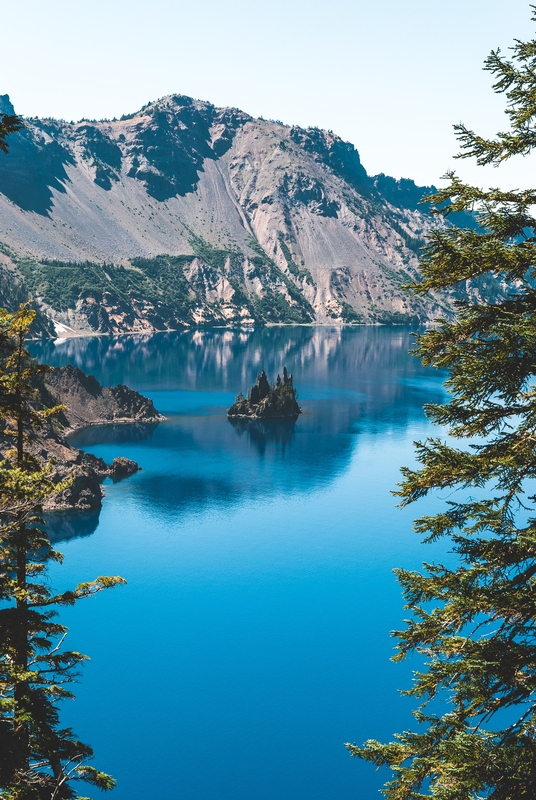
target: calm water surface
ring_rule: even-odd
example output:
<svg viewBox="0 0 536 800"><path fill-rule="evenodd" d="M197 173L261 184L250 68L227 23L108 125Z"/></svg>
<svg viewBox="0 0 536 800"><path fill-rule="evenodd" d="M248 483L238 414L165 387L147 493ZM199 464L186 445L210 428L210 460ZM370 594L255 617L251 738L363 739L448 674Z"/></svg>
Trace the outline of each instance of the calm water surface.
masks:
<svg viewBox="0 0 536 800"><path fill-rule="evenodd" d="M440 374L425 370L407 352L412 340L406 329L380 328L346 329L280 328L250 332L214 331L71 340L33 346L33 353L52 365L76 364L106 385L124 383L150 396L167 419L157 426L94 428L77 435L76 444L109 461L120 454L138 460L144 471L118 483L108 483L101 513L52 520L51 529L65 554L65 563L51 572L57 590L100 575L121 574L129 583L61 613L70 630L69 646L91 655L74 703L65 704L63 720L96 749L95 765L117 777L114 800L374 800L385 776L348 755L342 744L387 737L411 724L410 704L396 692L411 682L411 664L395 665L388 661L394 644L388 633L400 625L404 615L399 588L391 570L396 566L417 567L423 559L433 560L441 551L422 545L410 527L413 516L431 510L430 500L401 512L390 493L399 478L399 466L413 464L412 441L431 432L421 405L443 398ZM293 373L303 411L296 423L230 424L224 413L238 391L247 389L263 367L272 381L284 364Z"/></svg>

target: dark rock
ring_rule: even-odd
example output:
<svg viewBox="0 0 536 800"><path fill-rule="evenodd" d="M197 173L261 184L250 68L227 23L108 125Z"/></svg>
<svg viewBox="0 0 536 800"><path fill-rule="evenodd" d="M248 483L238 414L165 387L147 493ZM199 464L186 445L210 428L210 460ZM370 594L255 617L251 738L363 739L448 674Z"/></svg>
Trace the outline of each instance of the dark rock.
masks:
<svg viewBox="0 0 536 800"><path fill-rule="evenodd" d="M69 481L68 486L47 500L44 507L47 512L65 510L88 510L100 508L104 494L101 484L104 478L109 476L116 480L127 477L140 469L137 463L127 458L117 457L109 467L103 459L75 448L67 438L69 434L86 427L109 424L125 423L154 426L163 418L154 407L152 401L126 386L105 388L93 377L70 365L59 369L54 369L44 375L38 386L41 407L48 408L60 403L67 406L57 420L48 425L33 442L31 449L38 462L42 464L54 461L52 480L58 483ZM7 449L9 442L0 442L0 450Z"/></svg>
<svg viewBox="0 0 536 800"><path fill-rule="evenodd" d="M125 457L118 457L114 459L111 467L114 480L132 475L141 469L136 462Z"/></svg>
<svg viewBox="0 0 536 800"><path fill-rule="evenodd" d="M64 416L64 425L73 430L91 425L122 422L157 422L164 419L154 407L152 400L123 385L108 388L102 387L93 375L87 375L72 364L65 367L54 369L45 375L43 388L54 402L66 405Z"/></svg>
<svg viewBox="0 0 536 800"><path fill-rule="evenodd" d="M65 489L54 496L53 503L47 503L47 508L66 509L70 508L85 511L100 508L102 501L103 492L100 484L101 480L100 476L93 470L86 466L75 466L66 477L71 481Z"/></svg>
<svg viewBox="0 0 536 800"><path fill-rule="evenodd" d="M11 102L8 94L0 95L0 114L10 116L15 114L15 110L13 105Z"/></svg>
<svg viewBox="0 0 536 800"><path fill-rule="evenodd" d="M249 401L252 405L256 405L270 394L271 388L265 373L264 370L259 375L255 385L250 389Z"/></svg>
<svg viewBox="0 0 536 800"><path fill-rule="evenodd" d="M246 399L241 392L227 413L228 418L246 417L253 419L294 419L302 412L296 400L297 394L293 384L292 375L287 373L286 366L283 370L283 380L278 374L275 386L270 386L264 370L259 375L255 384L249 392Z"/></svg>

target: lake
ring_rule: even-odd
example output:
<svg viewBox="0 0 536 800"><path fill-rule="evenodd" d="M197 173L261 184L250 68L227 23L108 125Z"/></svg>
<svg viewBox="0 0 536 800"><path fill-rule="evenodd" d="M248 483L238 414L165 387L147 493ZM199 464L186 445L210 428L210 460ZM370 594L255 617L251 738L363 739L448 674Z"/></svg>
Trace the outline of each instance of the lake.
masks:
<svg viewBox="0 0 536 800"><path fill-rule="evenodd" d="M399 466L414 464L412 441L437 432L425 421L422 404L443 399L442 375L422 367L408 352L412 340L408 329L383 327L343 328L294 327L241 331L219 330L75 339L31 345L33 354L55 366L74 363L106 385L124 383L151 397L166 420L157 426L125 425L85 430L72 441L109 462L119 454L136 460L144 470L115 484L108 480L101 512L55 518L50 529L65 555L64 565L51 569L51 584L59 590L101 575L122 575L128 583L60 613L70 630L68 646L90 655L73 702L65 703L61 718L95 749L95 765L117 778L114 800L374 800L386 776L348 755L343 743L388 738L412 724L411 703L397 692L411 683L412 664L393 665L391 630L400 627L405 611L393 567L415 568L441 553L440 545L424 546L412 529L412 518L433 509L433 499L401 511L390 493L399 479ZM285 365L293 374L303 412L296 422L231 423L224 414L240 390L245 393L263 368L272 382Z"/></svg>

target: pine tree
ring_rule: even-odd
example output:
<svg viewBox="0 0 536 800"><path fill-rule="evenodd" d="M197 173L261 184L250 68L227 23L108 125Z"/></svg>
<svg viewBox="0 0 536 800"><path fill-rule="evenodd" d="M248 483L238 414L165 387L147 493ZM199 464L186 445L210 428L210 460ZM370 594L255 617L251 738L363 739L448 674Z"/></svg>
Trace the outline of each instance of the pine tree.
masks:
<svg viewBox="0 0 536 800"><path fill-rule="evenodd" d="M0 114L0 152L4 153L4 154L8 152L8 143L6 139L9 134L14 133L25 127L23 120L17 115Z"/></svg>
<svg viewBox="0 0 536 800"><path fill-rule="evenodd" d="M25 305L13 314L0 310L0 415L4 420L4 438L14 446L6 450L6 459L0 466L0 795L8 800L61 800L78 797L75 782L84 781L105 790L114 787L113 779L86 763L92 756L91 748L77 740L71 729L60 728L58 701L73 696L66 686L77 677L77 667L86 658L79 653L62 649L67 629L57 621L57 607L67 605L123 582L119 577L102 577L60 594L53 594L45 581L48 562L61 562L62 555L53 548L43 527L42 502L64 486L53 484L50 478L50 465L41 466L32 454L31 445L36 430L43 427L62 407L42 408L36 381L48 368L35 362L25 347L25 340L36 313Z"/></svg>
<svg viewBox="0 0 536 800"><path fill-rule="evenodd" d="M398 493L404 506L438 489L449 489L449 499L439 513L416 520L415 527L426 543L448 538L457 557L455 565L425 564L421 572L396 570L411 617L397 636L397 661L416 651L425 662L407 693L420 703L414 715L420 724L415 732L404 732L388 745L369 740L364 746L348 745L352 755L391 768L393 775L383 792L391 800L432 797L442 800L522 800L536 797L536 443L536 191L481 190L465 184L453 173L448 173L449 186L430 198L443 215L460 210L477 212L478 230L438 229L429 237L422 263L423 282L413 289L420 294L450 287L483 276L502 282L509 288L506 298L484 304L459 303L456 317L419 336L415 351L425 364L448 370L449 403L425 406L427 415L461 443L456 447L437 437L417 444L418 470L405 469ZM479 164L498 164L514 155L528 156L536 145L536 40L514 43L511 61L493 51L484 66L495 78L494 91L506 94L510 130L488 141L461 125L457 127L462 157L475 156Z"/></svg>

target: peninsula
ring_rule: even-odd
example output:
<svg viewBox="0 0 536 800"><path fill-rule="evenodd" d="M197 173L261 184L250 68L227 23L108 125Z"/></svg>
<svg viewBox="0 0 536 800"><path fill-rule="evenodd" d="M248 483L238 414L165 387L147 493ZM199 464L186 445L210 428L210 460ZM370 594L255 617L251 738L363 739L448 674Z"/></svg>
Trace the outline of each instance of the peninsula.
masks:
<svg viewBox="0 0 536 800"><path fill-rule="evenodd" d="M126 386L104 387L92 376L71 365L51 370L39 379L37 403L47 409L61 403L65 408L56 420L48 422L46 426L37 433L30 446L33 454L41 465L52 462L51 478L58 483L70 480L69 486L48 498L44 506L44 511L76 510L87 511L101 507L104 491L101 485L106 476L118 479L134 473L140 469L137 463L123 457L115 458L112 464L106 464L103 459L78 449L69 442L69 435L88 426L130 423L147 425L156 424L165 418L154 408L152 401ZM0 455L11 446L11 440L4 435L0 440Z"/></svg>

